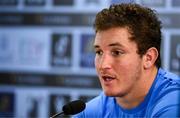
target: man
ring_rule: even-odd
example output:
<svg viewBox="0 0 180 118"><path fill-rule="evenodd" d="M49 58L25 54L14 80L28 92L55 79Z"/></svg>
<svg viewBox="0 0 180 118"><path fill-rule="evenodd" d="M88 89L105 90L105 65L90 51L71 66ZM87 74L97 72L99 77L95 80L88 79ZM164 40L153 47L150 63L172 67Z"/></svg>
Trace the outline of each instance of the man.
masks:
<svg viewBox="0 0 180 118"><path fill-rule="evenodd" d="M161 64L160 55L161 31L161 24L153 10L141 6L137 4L121 4L119 5L112 5L109 9L105 9L98 13L95 20L95 28L96 34L94 44L96 54L95 61L95 65L103 91L99 96L88 102L84 111L75 116L81 118L106 118L135 117L180 117L180 113L179 109L180 105L180 78L172 73L167 72L160 68Z"/></svg>

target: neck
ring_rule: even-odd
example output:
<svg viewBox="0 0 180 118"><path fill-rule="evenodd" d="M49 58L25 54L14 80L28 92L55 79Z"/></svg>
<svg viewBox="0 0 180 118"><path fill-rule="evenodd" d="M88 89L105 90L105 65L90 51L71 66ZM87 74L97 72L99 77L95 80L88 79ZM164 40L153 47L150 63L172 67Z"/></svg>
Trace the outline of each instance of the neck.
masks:
<svg viewBox="0 0 180 118"><path fill-rule="evenodd" d="M155 67L152 68L147 70L143 70L145 71L143 72L141 78L139 79L138 80L132 90L131 92L126 95L122 97L116 97L116 100L118 104L122 107L126 109L130 109L136 107L143 101L145 97L148 93L152 85L157 73L158 69Z"/></svg>

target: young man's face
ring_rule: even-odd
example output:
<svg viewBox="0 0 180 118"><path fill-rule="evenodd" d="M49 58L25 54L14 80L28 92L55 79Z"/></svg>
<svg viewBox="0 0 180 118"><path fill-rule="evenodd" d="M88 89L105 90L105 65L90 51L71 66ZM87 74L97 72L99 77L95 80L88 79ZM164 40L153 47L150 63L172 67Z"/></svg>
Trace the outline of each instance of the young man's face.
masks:
<svg viewBox="0 0 180 118"><path fill-rule="evenodd" d="M95 61L95 65L101 84L102 87L106 95L111 96L120 97L130 94L136 86L138 81L141 77L142 72L143 64L142 58L137 54L137 46L135 42L129 40L130 35L127 29L128 28L113 28L106 30L97 32L95 39L94 46L96 54Z"/></svg>

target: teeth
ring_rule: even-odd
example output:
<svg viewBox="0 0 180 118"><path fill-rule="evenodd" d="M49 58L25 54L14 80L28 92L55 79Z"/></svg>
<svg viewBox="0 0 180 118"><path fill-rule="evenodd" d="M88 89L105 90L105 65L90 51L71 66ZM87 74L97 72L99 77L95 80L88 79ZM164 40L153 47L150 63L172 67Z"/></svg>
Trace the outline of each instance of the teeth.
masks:
<svg viewBox="0 0 180 118"><path fill-rule="evenodd" d="M106 81L108 81L112 80L112 78L105 78Z"/></svg>
<svg viewBox="0 0 180 118"><path fill-rule="evenodd" d="M110 77L103 77L105 81L110 81L114 79Z"/></svg>

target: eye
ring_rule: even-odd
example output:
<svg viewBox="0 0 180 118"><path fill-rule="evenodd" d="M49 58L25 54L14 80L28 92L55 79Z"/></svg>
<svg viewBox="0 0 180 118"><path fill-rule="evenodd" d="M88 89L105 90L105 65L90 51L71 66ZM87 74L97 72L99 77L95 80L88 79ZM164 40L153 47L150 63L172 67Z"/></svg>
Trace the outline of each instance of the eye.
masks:
<svg viewBox="0 0 180 118"><path fill-rule="evenodd" d="M95 51L96 55L102 55L104 53L100 50L96 50L98 51Z"/></svg>
<svg viewBox="0 0 180 118"><path fill-rule="evenodd" d="M114 50L116 51L112 51L112 55L115 56L119 56L123 54L123 52L118 50Z"/></svg>

